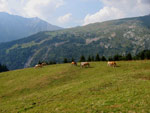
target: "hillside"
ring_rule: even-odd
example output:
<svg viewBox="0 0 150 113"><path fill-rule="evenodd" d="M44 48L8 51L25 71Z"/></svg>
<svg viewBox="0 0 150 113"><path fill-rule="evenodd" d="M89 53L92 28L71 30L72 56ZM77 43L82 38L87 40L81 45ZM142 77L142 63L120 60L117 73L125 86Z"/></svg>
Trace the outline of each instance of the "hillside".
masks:
<svg viewBox="0 0 150 113"><path fill-rule="evenodd" d="M72 66L69 64L63 64L47 66L43 68L39 69L30 68L2 73L0 73L0 113L18 113L22 112L33 113L79 113L106 113L110 112L137 113L146 113L150 112L150 80L150 61L129 61L127 62L117 62L118 67L114 68L112 67L108 67L106 62L95 62L91 63L91 68L83 68Z"/></svg>
<svg viewBox="0 0 150 113"><path fill-rule="evenodd" d="M41 31L49 31L61 29L61 28L50 24L38 18L24 18L19 16L13 15L7 14L9 13L0 12L0 42L4 42L18 39L26 37Z"/></svg>
<svg viewBox="0 0 150 113"><path fill-rule="evenodd" d="M68 58L71 59L72 57L76 60L79 60L80 56L82 55L86 56L91 55L96 55L98 52L101 57L103 55L107 57L111 56L115 54L119 54L124 55L130 52L134 55L141 51L146 49L150 49L150 44L149 46L150 40L150 17L148 14L147 16L131 18L116 20L109 21L101 23L90 24L90 25L56 31L41 32L23 39L18 40L6 43L0 44L0 62L7 65L9 69L16 69L33 66L40 60L41 61L51 61L62 62L64 58Z"/></svg>

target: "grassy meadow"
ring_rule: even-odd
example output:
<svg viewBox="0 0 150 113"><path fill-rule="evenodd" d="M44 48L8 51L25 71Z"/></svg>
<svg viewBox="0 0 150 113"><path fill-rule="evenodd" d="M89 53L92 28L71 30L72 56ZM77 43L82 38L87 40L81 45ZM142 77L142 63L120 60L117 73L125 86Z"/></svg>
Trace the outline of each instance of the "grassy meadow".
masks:
<svg viewBox="0 0 150 113"><path fill-rule="evenodd" d="M111 112L120 113L146 113L150 112L150 60L146 60L142 61L121 61L117 62L118 66L114 68L115 67L108 67L106 62L91 62L91 68L82 68L78 66L73 66L70 64L61 64L45 66L45 67L37 69L31 68L0 73L0 113L20 113L24 112L31 113L107 113Z"/></svg>

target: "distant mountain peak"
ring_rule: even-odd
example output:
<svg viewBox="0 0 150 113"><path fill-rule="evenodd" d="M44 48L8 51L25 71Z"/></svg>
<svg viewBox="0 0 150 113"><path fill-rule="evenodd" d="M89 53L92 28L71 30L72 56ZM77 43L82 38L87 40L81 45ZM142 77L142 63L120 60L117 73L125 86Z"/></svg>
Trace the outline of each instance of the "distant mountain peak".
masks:
<svg viewBox="0 0 150 113"><path fill-rule="evenodd" d="M0 42L3 42L10 41L26 37L34 34L41 31L50 31L59 30L63 28L53 25L52 25L45 21L40 19L41 18L35 17L31 18L27 18L16 15L9 14L5 12L0 12Z"/></svg>

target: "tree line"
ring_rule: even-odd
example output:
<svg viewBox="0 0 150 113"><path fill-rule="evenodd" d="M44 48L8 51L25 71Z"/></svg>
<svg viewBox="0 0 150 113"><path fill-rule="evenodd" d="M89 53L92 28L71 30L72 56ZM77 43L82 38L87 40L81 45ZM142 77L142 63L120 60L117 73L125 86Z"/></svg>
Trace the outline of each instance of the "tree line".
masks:
<svg viewBox="0 0 150 113"><path fill-rule="evenodd" d="M137 54L133 56L131 55L133 54L129 53L125 55L121 55L117 54L113 56L108 57L102 56L101 56L98 54L97 53L94 57L93 55L91 56L92 55L87 56L81 55L80 59L78 60L79 62L83 62L88 61L88 62L97 61L120 61L135 60L146 60L144 59L150 60L150 50L144 50L142 51ZM9 70L6 65L2 65L0 62L0 72L2 72L9 71ZM68 59L69 58L64 58L63 63L68 63L74 61L76 61L74 58ZM43 61L39 61L38 64L41 64L43 62L47 63L48 65L57 64L57 62L55 61L51 61L47 62Z"/></svg>
<svg viewBox="0 0 150 113"><path fill-rule="evenodd" d="M97 52L96 56L90 55L88 57L83 55L82 54L79 60L77 61L82 62L89 61L87 62L98 61L121 61L136 60L143 60L148 59L146 60L150 59L150 50L142 50L144 51L140 52L137 54L133 56L131 55L133 54L129 53L125 55L121 55L117 54L113 56L108 57L102 56L100 56ZM73 57L71 60L70 60L66 58L65 57L63 63L68 63L74 61L75 61Z"/></svg>

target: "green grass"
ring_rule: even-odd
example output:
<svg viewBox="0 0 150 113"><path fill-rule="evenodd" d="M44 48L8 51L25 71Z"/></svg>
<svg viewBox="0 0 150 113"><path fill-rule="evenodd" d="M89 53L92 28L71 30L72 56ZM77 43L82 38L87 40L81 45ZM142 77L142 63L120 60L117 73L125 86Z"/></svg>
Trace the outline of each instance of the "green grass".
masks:
<svg viewBox="0 0 150 113"><path fill-rule="evenodd" d="M69 65L71 64L66 64L52 65L39 69L30 68L26 69L0 73L0 113L14 113L18 112L39 113L101 113L115 112L120 113L120 112L127 113L146 113L150 112L150 61L147 60L143 61L135 61L117 62L118 67L108 67L106 62L91 62L91 68L82 68Z"/></svg>

